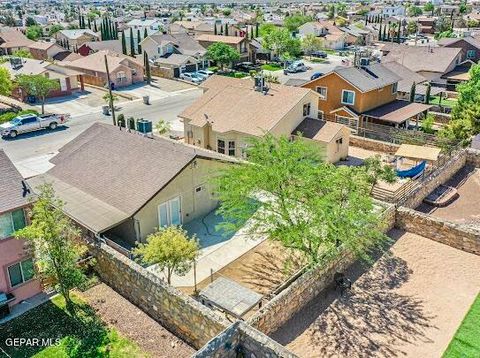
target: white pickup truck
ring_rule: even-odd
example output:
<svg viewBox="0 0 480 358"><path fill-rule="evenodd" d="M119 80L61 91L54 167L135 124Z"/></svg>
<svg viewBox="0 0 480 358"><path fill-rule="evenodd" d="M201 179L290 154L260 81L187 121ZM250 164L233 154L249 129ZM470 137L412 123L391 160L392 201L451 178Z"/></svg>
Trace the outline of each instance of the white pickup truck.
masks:
<svg viewBox="0 0 480 358"><path fill-rule="evenodd" d="M65 124L70 116L63 114L50 114L38 115L33 113L31 114L26 114L18 116L6 123L0 124L0 133L2 137L15 138L17 135L42 129L49 129L54 130L60 125Z"/></svg>

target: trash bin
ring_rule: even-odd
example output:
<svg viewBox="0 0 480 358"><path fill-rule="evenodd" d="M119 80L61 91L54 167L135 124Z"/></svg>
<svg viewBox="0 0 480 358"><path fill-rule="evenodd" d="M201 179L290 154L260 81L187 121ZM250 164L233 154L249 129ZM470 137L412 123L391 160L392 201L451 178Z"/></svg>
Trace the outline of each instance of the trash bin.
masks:
<svg viewBox="0 0 480 358"><path fill-rule="evenodd" d="M151 104L149 102L149 96L147 95L145 96L143 96L143 103L147 105Z"/></svg>
<svg viewBox="0 0 480 358"><path fill-rule="evenodd" d="M110 113L110 107L108 106L102 106L102 110L104 115L109 115Z"/></svg>

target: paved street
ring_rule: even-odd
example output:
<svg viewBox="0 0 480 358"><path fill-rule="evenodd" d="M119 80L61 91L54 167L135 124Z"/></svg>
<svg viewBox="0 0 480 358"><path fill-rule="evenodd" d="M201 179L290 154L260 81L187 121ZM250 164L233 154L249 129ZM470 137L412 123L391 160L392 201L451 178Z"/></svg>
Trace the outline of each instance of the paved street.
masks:
<svg viewBox="0 0 480 358"><path fill-rule="evenodd" d="M54 131L44 130L22 135L13 140L6 139L0 140L0 148L4 149L24 177L29 177L49 169L48 159L54 155L65 144L74 138L96 121L111 123L111 116L102 115L101 107L93 108L90 114L73 115L65 127L60 127ZM183 124L178 120L177 115L201 95L202 91L195 88L169 93L167 97L152 100L150 105L146 105L139 99L122 103L118 105L121 109L117 114L123 113L126 118L130 117L151 119L154 124L162 119L172 123L172 131L183 131Z"/></svg>

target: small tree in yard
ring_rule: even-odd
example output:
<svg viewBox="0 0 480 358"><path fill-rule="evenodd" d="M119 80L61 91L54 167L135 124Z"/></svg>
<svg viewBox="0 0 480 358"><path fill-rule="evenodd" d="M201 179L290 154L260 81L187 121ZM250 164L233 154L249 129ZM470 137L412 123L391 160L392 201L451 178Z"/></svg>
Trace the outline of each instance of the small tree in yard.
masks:
<svg viewBox="0 0 480 358"><path fill-rule="evenodd" d="M141 261L146 264L151 265L156 264L164 273L167 279L167 283L171 285L171 280L172 274L183 275L187 273L194 261L198 257L199 246L194 237L188 239L187 232L180 227L174 226L169 226L161 229L147 237L145 244L141 243L133 250L134 254L139 256Z"/></svg>
<svg viewBox="0 0 480 358"><path fill-rule="evenodd" d="M386 237L381 231L382 221L374 210L373 202L369 195L370 185L365 169L344 166L338 167L321 161L318 147L312 145L303 140L290 141L287 137L276 138L268 134L260 139L253 139L247 148L247 156L249 163L244 162L229 166L213 179L220 206L217 212L225 218L225 222L220 226L226 230L237 230L243 226L250 235L263 235L272 240L278 241L286 248L301 252L311 265L324 263L340 255L345 249L358 257L368 258L371 249L379 245Z"/></svg>
<svg viewBox="0 0 480 358"><path fill-rule="evenodd" d="M311 55L314 51L320 50L323 46L323 40L313 34L308 34L302 41L302 48L307 55Z"/></svg>
<svg viewBox="0 0 480 358"><path fill-rule="evenodd" d="M32 208L31 225L20 230L15 233L15 238L28 240L28 247L34 255L37 275L46 281L53 282L58 292L64 297L69 314L75 315L75 307L70 295L71 290L84 282L85 276L77 264L79 259L86 253L86 246L82 243L79 230L73 224L69 218L65 216L62 210L63 203L55 197L54 190L50 184L43 184L39 189L38 196Z"/></svg>
<svg viewBox="0 0 480 358"><path fill-rule="evenodd" d="M9 96L11 93L13 86L9 71L6 68L0 67L0 95Z"/></svg>
<svg viewBox="0 0 480 358"><path fill-rule="evenodd" d="M223 71L225 65L228 65L240 58L240 53L235 49L230 46L220 42L218 42L208 47L207 52L207 58L211 60L216 62L220 66Z"/></svg>
<svg viewBox="0 0 480 358"><path fill-rule="evenodd" d="M159 135L163 135L167 133L171 130L171 123L164 120L160 120L156 123L155 128L156 130Z"/></svg>
<svg viewBox="0 0 480 358"><path fill-rule="evenodd" d="M40 99L41 101L42 115L44 112L44 107L46 98L50 92L60 89L60 85L58 81L53 79L50 79L40 74L36 75L26 75L22 74L17 76L16 80L19 87L23 89L28 95L34 96Z"/></svg>
<svg viewBox="0 0 480 358"><path fill-rule="evenodd" d="M376 155L365 159L363 167L364 171L365 170L367 181L371 184L370 193L374 190L373 189L380 179L388 183L394 183L397 179L395 171L391 166L385 165L382 162L380 155Z"/></svg>
<svg viewBox="0 0 480 358"><path fill-rule="evenodd" d="M107 104L113 106L114 102L118 101L118 96L114 95L113 93L111 97L110 96L109 92L105 93L103 97L102 97Z"/></svg>

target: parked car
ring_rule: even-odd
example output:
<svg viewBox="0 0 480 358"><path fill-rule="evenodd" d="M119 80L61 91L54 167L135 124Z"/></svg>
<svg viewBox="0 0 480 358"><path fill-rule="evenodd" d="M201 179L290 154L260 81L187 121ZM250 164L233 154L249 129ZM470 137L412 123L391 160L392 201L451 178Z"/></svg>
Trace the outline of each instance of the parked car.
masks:
<svg viewBox="0 0 480 358"><path fill-rule="evenodd" d="M26 133L42 129L49 129L54 130L60 125L64 125L70 116L62 114L47 114L41 115L31 114L19 115L7 123L0 124L0 133L2 137L16 138L20 133Z"/></svg>
<svg viewBox="0 0 480 358"><path fill-rule="evenodd" d="M205 70L200 70L196 72L196 74L204 79L206 79L212 75L214 74L214 72L207 69L203 69Z"/></svg>
<svg viewBox="0 0 480 358"><path fill-rule="evenodd" d="M312 52L311 56L313 57L322 58L327 58L327 56L328 56L326 52L322 51L316 51Z"/></svg>
<svg viewBox="0 0 480 358"><path fill-rule="evenodd" d="M284 70L284 74L292 73L303 72L307 71L308 68L307 67L302 61L296 61L291 64L285 69Z"/></svg>
<svg viewBox="0 0 480 358"><path fill-rule="evenodd" d="M184 73L180 74L180 78L184 80L189 81L195 83L200 83L204 79L195 73L191 72L189 73Z"/></svg>
<svg viewBox="0 0 480 358"><path fill-rule="evenodd" d="M255 65L251 62L242 62L234 65L234 70L242 72L247 72L254 71L258 70L258 66Z"/></svg>
<svg viewBox="0 0 480 358"><path fill-rule="evenodd" d="M316 72L311 76L310 80L314 80L324 75L325 74L320 72Z"/></svg>

